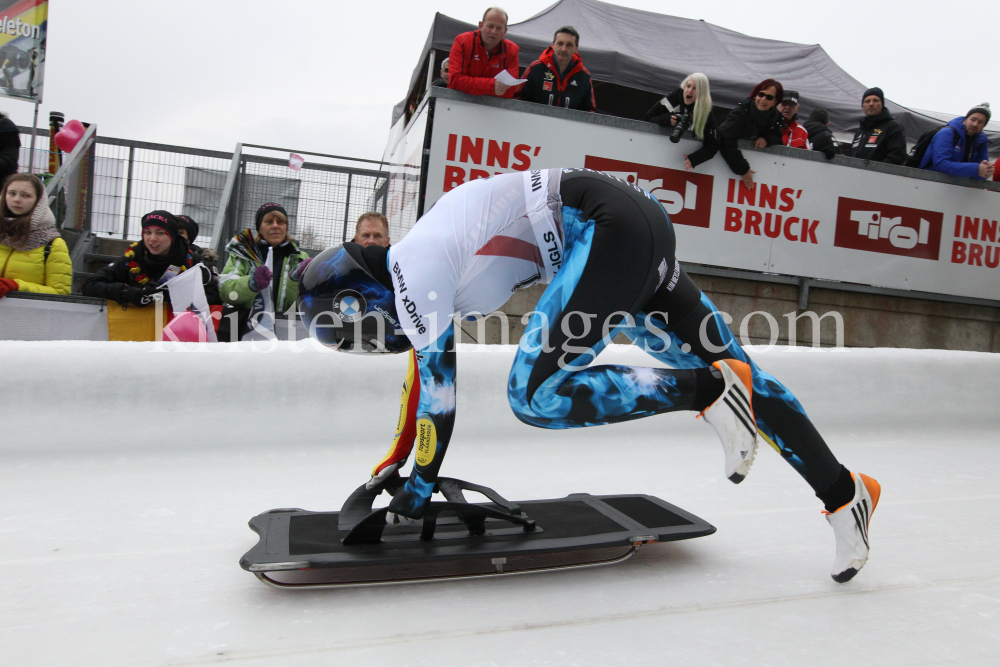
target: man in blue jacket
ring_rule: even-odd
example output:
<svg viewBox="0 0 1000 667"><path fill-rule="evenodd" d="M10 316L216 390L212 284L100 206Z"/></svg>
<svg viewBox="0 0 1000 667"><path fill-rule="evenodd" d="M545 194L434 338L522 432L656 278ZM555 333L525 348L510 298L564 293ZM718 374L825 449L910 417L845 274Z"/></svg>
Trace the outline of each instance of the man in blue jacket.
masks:
<svg viewBox="0 0 1000 667"><path fill-rule="evenodd" d="M970 110L964 118L956 118L951 121L935 135L927 149L919 167L955 176L975 178L981 180L993 178L994 167L988 160L988 138L983 131L991 116L989 104L983 103Z"/></svg>

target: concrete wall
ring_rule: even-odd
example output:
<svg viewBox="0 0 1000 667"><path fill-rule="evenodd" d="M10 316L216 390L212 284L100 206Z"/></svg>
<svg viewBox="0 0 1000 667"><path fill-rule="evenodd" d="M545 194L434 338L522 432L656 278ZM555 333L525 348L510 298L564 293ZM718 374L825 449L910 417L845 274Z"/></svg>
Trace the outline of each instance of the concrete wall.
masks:
<svg viewBox="0 0 1000 667"><path fill-rule="evenodd" d="M732 316L731 328L740 341L755 344L768 344L776 334L776 344L788 345L790 321L795 320L795 345L816 346L811 317L802 313L814 312L819 321L819 345L825 347L838 346L838 327L834 313L839 313L842 324L839 344L845 347L879 347L1000 352L1000 308L815 287L809 289L807 308L799 311L801 288L795 285L708 275L692 276L720 310ZM501 310L506 319L497 314L487 318L484 323L463 322L461 342L516 343L525 327L520 318L532 311L544 288L542 284L515 293ZM763 313L769 313L773 319L771 324ZM615 342L628 343L621 335ZM508 339L502 340L505 327Z"/></svg>

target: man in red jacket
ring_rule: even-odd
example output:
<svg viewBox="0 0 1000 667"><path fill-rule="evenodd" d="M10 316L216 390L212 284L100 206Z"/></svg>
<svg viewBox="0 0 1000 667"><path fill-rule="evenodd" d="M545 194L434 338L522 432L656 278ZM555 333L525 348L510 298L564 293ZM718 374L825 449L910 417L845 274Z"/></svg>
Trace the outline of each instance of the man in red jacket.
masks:
<svg viewBox="0 0 1000 667"><path fill-rule="evenodd" d="M805 127L798 122L797 112L799 108L799 92L786 90L778 109L782 114L786 123L783 133L783 142L785 146L810 150L812 146L809 140L809 134Z"/></svg>
<svg viewBox="0 0 1000 667"><path fill-rule="evenodd" d="M518 46L505 38L508 16L503 10L492 7L485 12L478 31L462 33L455 38L449 57L449 88L475 95L489 95L510 98L517 92L518 86L508 86L494 79L501 70L507 70L513 78L518 79Z"/></svg>

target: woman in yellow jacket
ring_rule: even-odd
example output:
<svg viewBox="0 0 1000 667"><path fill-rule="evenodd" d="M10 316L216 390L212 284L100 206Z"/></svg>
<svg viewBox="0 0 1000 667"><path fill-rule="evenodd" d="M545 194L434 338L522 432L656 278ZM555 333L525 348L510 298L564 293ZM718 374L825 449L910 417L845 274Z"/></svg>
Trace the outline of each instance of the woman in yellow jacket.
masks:
<svg viewBox="0 0 1000 667"><path fill-rule="evenodd" d="M0 198L0 280L0 298L15 290L27 292L69 295L72 283L72 266L67 247L55 227L55 219L47 203L42 183L36 176L18 172L8 178Z"/></svg>

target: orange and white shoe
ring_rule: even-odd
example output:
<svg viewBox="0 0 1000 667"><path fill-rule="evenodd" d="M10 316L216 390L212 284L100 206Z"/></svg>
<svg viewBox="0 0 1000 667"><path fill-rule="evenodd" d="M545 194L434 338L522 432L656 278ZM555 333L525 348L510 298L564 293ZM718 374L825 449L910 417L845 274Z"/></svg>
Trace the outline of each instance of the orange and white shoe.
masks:
<svg viewBox="0 0 1000 667"><path fill-rule="evenodd" d="M738 484L746 477L754 459L757 442L757 429L752 407L752 379L751 370L748 364L734 359L724 359L711 364L721 372L725 387L720 397L700 414L715 430L723 446L725 454L725 469L727 478L734 483Z"/></svg>
<svg viewBox="0 0 1000 667"><path fill-rule="evenodd" d="M870 553L868 529L871 517L879 501L881 488L877 481L865 475L851 472L855 485L855 494L852 501L833 512L823 512L834 530L836 539L836 556L831 576L838 584L851 580L865 564Z"/></svg>

